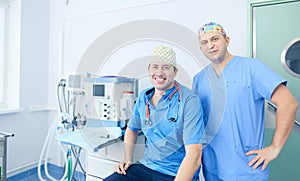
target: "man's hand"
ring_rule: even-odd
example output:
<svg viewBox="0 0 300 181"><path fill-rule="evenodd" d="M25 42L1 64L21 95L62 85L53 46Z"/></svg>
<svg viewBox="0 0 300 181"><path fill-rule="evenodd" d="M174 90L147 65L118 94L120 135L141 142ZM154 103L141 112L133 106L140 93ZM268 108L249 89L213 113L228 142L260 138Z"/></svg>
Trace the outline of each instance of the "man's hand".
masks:
<svg viewBox="0 0 300 181"><path fill-rule="evenodd" d="M253 169L256 169L259 165L263 164L262 168L261 169L262 171L266 169L267 165L279 155L280 151L280 149L276 148L271 145L271 146L266 147L260 150L252 150L246 153L247 156L254 154L256 154L256 155L248 164L248 166L252 166Z"/></svg>
<svg viewBox="0 0 300 181"><path fill-rule="evenodd" d="M121 174L126 175L126 171L132 163L131 161L125 161L121 162L117 165L115 167L115 172L118 172L116 173Z"/></svg>

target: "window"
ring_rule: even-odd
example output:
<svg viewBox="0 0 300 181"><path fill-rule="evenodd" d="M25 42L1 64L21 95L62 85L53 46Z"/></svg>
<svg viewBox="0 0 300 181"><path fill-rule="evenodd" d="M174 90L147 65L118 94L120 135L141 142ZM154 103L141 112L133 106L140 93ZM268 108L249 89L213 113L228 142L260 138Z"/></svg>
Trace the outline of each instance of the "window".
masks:
<svg viewBox="0 0 300 181"><path fill-rule="evenodd" d="M4 80L5 60L4 62L5 56L4 58L5 46L5 12L5 8L1 6L0 7L0 105L3 105L5 101L4 100L4 84L5 84Z"/></svg>
<svg viewBox="0 0 300 181"><path fill-rule="evenodd" d="M19 108L19 75L20 53L20 0L0 0L0 113L7 113L17 111Z"/></svg>

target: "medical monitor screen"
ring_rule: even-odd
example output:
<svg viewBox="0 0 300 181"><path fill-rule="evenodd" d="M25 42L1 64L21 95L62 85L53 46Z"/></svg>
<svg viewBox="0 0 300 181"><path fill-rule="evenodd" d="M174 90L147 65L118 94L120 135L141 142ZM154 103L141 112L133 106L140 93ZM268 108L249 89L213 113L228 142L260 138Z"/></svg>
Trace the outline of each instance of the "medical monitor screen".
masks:
<svg viewBox="0 0 300 181"><path fill-rule="evenodd" d="M104 97L105 95L105 85L99 85L95 84L97 85L93 85L93 96L95 96Z"/></svg>

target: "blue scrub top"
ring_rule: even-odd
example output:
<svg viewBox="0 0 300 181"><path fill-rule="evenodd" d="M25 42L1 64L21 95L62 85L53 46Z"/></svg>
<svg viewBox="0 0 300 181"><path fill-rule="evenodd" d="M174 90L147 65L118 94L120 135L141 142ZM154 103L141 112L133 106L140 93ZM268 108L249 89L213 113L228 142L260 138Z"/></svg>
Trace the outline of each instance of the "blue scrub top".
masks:
<svg viewBox="0 0 300 181"><path fill-rule="evenodd" d="M204 120L206 128L205 130L208 145L203 149L203 165L204 171L217 175L224 180L237 181L246 180L244 181L259 179L268 179L269 168L262 172L260 167L254 170L247 164L256 155L246 156L245 153L254 149L262 149L264 146L264 99L270 100L273 92L278 85L282 83L286 84L286 81L267 66L258 60L235 56L227 65L218 78L211 64L204 69L195 76L193 82L193 89L199 95L203 108Z"/></svg>
<svg viewBox="0 0 300 181"><path fill-rule="evenodd" d="M150 100L154 92L154 88L147 89L141 92L134 107L132 117L128 123L129 128L135 131L141 130L146 137L146 141L144 158L138 161L147 167L156 171L166 174L174 176L176 175L180 165L186 153L184 146L190 144L200 144L206 141L203 137L204 133L204 123L203 121L201 104L198 96L193 91L182 85L180 85L180 90L175 93L171 100L168 99L172 91L176 88L175 86L166 92L158 103L156 107L152 105ZM149 103L151 125L146 125L146 99Z"/></svg>

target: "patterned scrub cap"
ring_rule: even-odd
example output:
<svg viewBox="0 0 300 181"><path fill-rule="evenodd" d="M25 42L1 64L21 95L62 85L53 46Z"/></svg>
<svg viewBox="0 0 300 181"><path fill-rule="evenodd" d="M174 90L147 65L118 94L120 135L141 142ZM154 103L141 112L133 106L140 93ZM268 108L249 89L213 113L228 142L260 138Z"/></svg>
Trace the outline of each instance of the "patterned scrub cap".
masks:
<svg viewBox="0 0 300 181"><path fill-rule="evenodd" d="M204 34L204 33L214 31L219 33L224 36L226 36L226 33L224 29L220 24L214 22L210 22L208 23L207 23L200 27L198 31L199 35Z"/></svg>
<svg viewBox="0 0 300 181"><path fill-rule="evenodd" d="M165 62L170 64L176 68L177 67L176 60L176 55L174 51L174 50L169 47L164 45L162 45L155 47L153 50L153 55L152 59L150 63L159 62Z"/></svg>

